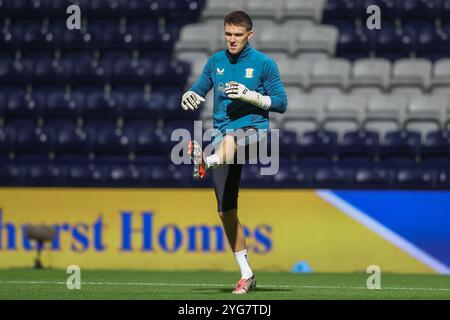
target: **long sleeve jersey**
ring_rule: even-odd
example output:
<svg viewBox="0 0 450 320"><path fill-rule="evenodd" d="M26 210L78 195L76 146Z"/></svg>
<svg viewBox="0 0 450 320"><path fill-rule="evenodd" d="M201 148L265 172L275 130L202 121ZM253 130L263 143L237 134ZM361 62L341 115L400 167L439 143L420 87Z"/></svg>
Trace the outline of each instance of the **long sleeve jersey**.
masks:
<svg viewBox="0 0 450 320"><path fill-rule="evenodd" d="M213 122L214 128L219 130L224 133L228 130L233 130L250 126L260 129L269 129L269 111L277 112L281 113L285 112L287 105L287 98L285 90L281 81L278 69L275 63L271 58L247 44L243 51L239 54L234 56L229 53L228 50L222 50L212 55L205 66L201 75L198 80L194 83L190 89L204 98L214 86ZM228 98L225 93L225 84L230 81L240 82L249 89L266 96L270 96L271 102L271 108L267 111L262 109L254 105L235 99Z"/></svg>

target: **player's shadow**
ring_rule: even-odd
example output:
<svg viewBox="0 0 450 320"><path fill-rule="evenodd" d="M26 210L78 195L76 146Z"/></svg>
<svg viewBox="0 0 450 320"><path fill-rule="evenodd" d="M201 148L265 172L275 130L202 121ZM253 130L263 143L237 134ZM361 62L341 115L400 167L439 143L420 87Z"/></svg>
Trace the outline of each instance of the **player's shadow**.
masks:
<svg viewBox="0 0 450 320"><path fill-rule="evenodd" d="M252 289L251 292L288 292L293 291L292 289L282 288L257 288L259 287ZM192 290L201 291L210 291L210 293L215 293L213 292L220 293L229 293L234 289L232 288L196 288Z"/></svg>

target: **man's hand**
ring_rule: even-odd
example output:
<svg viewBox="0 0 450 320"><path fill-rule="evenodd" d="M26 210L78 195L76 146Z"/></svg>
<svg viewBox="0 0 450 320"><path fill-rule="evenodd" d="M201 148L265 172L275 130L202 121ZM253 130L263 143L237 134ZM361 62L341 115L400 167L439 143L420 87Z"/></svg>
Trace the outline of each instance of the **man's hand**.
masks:
<svg viewBox="0 0 450 320"><path fill-rule="evenodd" d="M260 94L255 91L250 90L244 85L240 83L234 81L226 82L225 89L225 93L229 98L233 99L237 99L245 102L250 103L265 110L269 109L271 105L271 100L269 96L264 96Z"/></svg>
<svg viewBox="0 0 450 320"><path fill-rule="evenodd" d="M194 92L192 91L187 91L187 92L183 94L182 99L181 105L184 110L188 110L190 109L194 111L197 109L202 102L205 102L205 99Z"/></svg>

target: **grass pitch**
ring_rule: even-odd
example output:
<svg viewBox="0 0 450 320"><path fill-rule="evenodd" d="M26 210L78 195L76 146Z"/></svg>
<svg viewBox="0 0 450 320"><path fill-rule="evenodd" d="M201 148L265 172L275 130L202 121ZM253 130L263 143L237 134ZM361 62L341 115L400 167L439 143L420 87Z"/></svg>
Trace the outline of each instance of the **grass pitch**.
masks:
<svg viewBox="0 0 450 320"><path fill-rule="evenodd" d="M369 275L364 273L338 273L334 274L324 273L296 274L284 272L257 272L257 288L248 294L240 296L232 295L231 292L239 276L237 272L191 271L113 271L81 270L81 290L69 290L66 286L66 280L70 275L63 270L37 270L15 269L13 270L0 270L0 299L44 299L48 300L61 299L143 299L158 300L162 299L179 300L273 300L312 299L443 299L450 300L450 276L438 275L381 274L381 289L367 289L366 283Z"/></svg>

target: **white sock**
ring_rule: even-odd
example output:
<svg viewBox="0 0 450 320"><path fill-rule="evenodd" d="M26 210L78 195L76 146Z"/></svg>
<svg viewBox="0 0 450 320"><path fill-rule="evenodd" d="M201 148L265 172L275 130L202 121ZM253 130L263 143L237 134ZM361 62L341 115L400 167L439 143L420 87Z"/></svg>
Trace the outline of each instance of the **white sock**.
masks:
<svg viewBox="0 0 450 320"><path fill-rule="evenodd" d="M214 169L214 168L219 166L222 164L218 155L214 154L207 157L206 157L205 161L208 169Z"/></svg>
<svg viewBox="0 0 450 320"><path fill-rule="evenodd" d="M244 279L248 279L252 277L253 273L250 267L248 260L247 253L247 249L244 250L239 252L235 252L234 254L239 265L241 272L242 278Z"/></svg>

